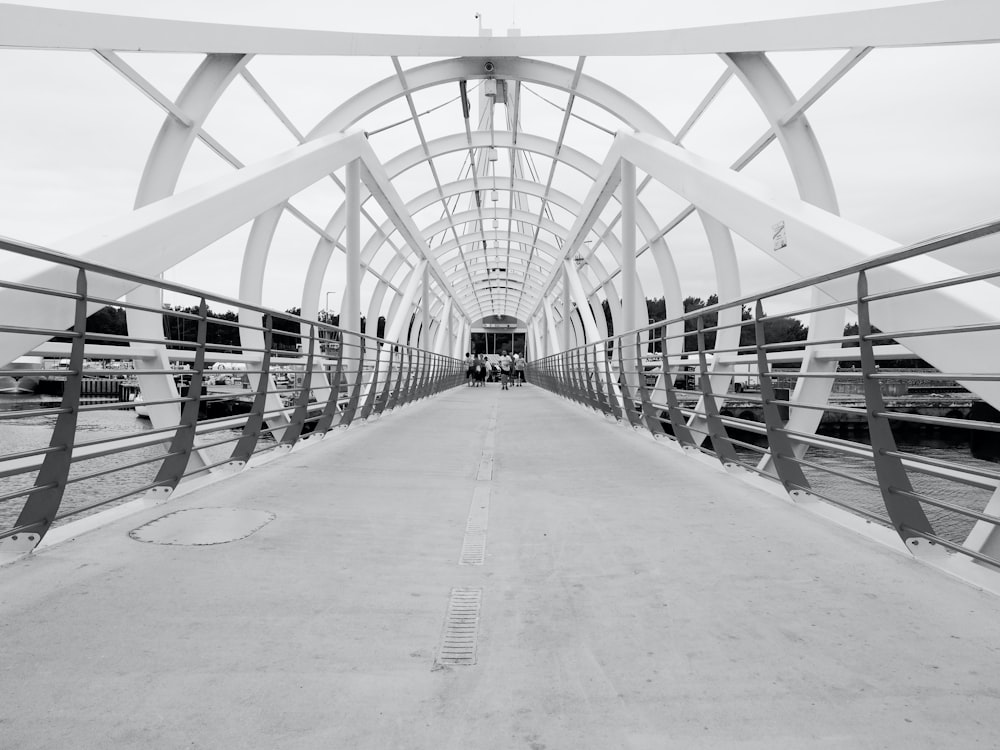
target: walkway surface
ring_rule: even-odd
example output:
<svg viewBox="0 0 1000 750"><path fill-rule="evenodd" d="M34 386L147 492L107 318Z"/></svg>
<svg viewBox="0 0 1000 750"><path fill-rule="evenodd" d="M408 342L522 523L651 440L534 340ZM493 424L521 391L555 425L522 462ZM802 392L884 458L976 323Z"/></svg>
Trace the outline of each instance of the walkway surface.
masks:
<svg viewBox="0 0 1000 750"><path fill-rule="evenodd" d="M139 513L0 569L0 746L7 748L524 748L535 750L706 748L920 748L1000 746L1000 600L716 472L681 454L530 386L502 393L496 387L455 389L199 493ZM180 509L257 509L275 518L246 539L207 546L164 545L131 539L128 533ZM442 640L457 659L476 636L475 665L442 664ZM487 527L483 565L459 565L462 550L475 559L475 530ZM460 615L446 620L452 589L468 589Z"/></svg>

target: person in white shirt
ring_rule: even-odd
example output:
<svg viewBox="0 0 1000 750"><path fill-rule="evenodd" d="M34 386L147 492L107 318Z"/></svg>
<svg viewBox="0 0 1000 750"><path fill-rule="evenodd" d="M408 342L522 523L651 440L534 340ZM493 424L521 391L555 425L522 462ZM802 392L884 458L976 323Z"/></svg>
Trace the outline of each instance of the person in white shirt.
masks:
<svg viewBox="0 0 1000 750"><path fill-rule="evenodd" d="M513 364L511 358L507 353L506 350L502 350L499 360L501 375L502 390L508 390L509 388L510 378Z"/></svg>
<svg viewBox="0 0 1000 750"><path fill-rule="evenodd" d="M525 382L525 373L526 363L524 357L516 354L515 353L513 366L515 382L516 386L519 387Z"/></svg>

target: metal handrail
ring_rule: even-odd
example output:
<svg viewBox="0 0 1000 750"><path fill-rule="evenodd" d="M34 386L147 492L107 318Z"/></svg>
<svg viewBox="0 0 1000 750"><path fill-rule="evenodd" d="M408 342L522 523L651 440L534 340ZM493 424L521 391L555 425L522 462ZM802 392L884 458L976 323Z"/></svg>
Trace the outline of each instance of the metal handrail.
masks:
<svg viewBox="0 0 1000 750"><path fill-rule="evenodd" d="M529 377L541 386L637 428L644 423L652 434L779 483L795 497L811 495L897 531L908 549L943 538L947 550L1000 569L1000 559L978 540L1000 533L1000 517L985 508L993 493L1000 495L1000 473L971 455L923 456L897 448L894 432L910 429L941 431L974 444L1000 432L1000 414L988 417L987 400L964 389L943 399L939 391L962 384L972 390L1000 382L1000 373L878 369L878 342L903 339L890 350L894 357L910 339L996 332L1000 323L990 319L877 332L866 318L869 304L1000 277L1000 270L972 273L869 294L866 273L1000 232L1000 220L936 237L833 271L596 340L529 362ZM857 283L854 298L795 308L795 316L835 309L857 309L859 316L859 334L795 342L763 340L763 303L809 287L849 279ZM878 491L883 503L876 507L854 499L849 489L844 497L812 487L809 477L822 474ZM844 345L844 353L827 352L825 369L774 370L775 357L806 362L805 348ZM754 343L707 347L704 334L753 326ZM872 442L868 446L852 432L838 438L793 428L811 422L834 432L844 423ZM757 310L751 319L709 325L702 322L727 310ZM806 396L809 384L846 391L823 399ZM752 381L759 385L757 393L736 392L731 386ZM833 371L838 361L856 361L856 372ZM991 460L1000 464L1000 438L991 446ZM789 392L774 391L777 378L789 385ZM698 341L697 348L677 353L674 349ZM588 391L595 389L609 397L594 399ZM629 408L616 412L615 399ZM914 489L910 475L924 484ZM803 419L789 424L792 413Z"/></svg>
<svg viewBox="0 0 1000 750"><path fill-rule="evenodd" d="M55 523L154 491L166 495L194 476L246 466L280 446L286 449L463 383L464 363L450 356L158 279L116 269L0 237L0 250L77 270L77 289L49 289L27 284L0 281L0 288L65 300L73 306L75 323L66 331L24 326L2 326L0 332L68 339L69 368L3 368L0 375L46 379L61 387L61 394L26 410L0 412L0 420L26 418L55 420L46 446L27 447L0 458L0 545L17 542L19 551L27 537L36 545ZM157 338L86 332L87 307L109 304L186 322L183 336ZM88 280L99 275L157 288L201 301L185 310L161 309L88 295ZM121 401L123 387L160 389L141 404L154 414L154 429L138 430L120 418L137 404ZM264 345L216 344L207 339L209 323L263 336ZM107 341L117 344L113 359L136 362L132 369L83 366L88 345L107 353ZM208 304L258 312L261 325L208 317ZM163 347L167 357L185 363L185 369L144 368L137 363L151 351L149 347ZM117 394L85 403L84 383L103 378ZM242 391L212 391L215 375L246 378ZM245 368L210 369L205 360L222 360L245 363ZM77 431L79 425L104 419L102 433ZM298 343L296 351L273 346L278 336ZM176 392L175 378L182 377L190 384L186 396ZM280 318L298 330L277 330L272 323ZM284 377L291 379L285 388L274 382ZM337 340L336 352L324 347Z"/></svg>

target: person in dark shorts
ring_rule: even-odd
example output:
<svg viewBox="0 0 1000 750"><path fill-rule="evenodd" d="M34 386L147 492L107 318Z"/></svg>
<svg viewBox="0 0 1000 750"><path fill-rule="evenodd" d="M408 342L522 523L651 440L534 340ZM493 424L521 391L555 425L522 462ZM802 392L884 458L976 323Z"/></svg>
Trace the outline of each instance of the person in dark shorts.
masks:
<svg viewBox="0 0 1000 750"><path fill-rule="evenodd" d="M474 383L473 375L474 375L475 358L470 353L466 353L464 362L466 367L466 385L471 387Z"/></svg>
<svg viewBox="0 0 1000 750"><path fill-rule="evenodd" d="M512 371L513 363L510 356L509 357L505 349L503 350L499 360L500 376L501 378L502 390L508 390L509 388Z"/></svg>
<svg viewBox="0 0 1000 750"><path fill-rule="evenodd" d="M473 369L474 385L477 387L484 387L487 373L487 365L480 355L476 357Z"/></svg>
<svg viewBox="0 0 1000 750"><path fill-rule="evenodd" d="M522 356L515 355L514 364L514 369L515 385L519 388L525 381L525 371L526 365L524 357Z"/></svg>

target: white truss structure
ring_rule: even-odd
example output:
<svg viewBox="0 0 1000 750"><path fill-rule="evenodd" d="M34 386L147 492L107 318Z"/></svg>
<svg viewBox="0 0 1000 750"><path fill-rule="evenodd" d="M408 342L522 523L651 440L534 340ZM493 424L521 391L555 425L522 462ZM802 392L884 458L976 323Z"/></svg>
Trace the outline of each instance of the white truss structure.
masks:
<svg viewBox="0 0 1000 750"><path fill-rule="evenodd" d="M260 305L277 226L288 216L316 236L310 260L302 275L302 315L314 319L320 311L327 268L337 253L345 257L347 279L341 294L341 327L357 332L362 318L386 317L386 336L460 357L472 327L488 315L512 316L526 329L533 356L547 355L609 334L602 306L607 303L616 333L646 326L645 295L635 259L648 253L665 297L668 319L682 314L681 284L669 234L693 214L700 223L721 301L739 299L742 291L733 231L804 279L898 247L898 243L838 217L838 199L807 111L876 47L993 43L1000 40L1000 6L990 0L956 0L842 14L706 28L565 37L410 37L199 24L0 5L0 47L92 51L163 110L163 121L142 173L133 212L71 238L54 249L148 276L167 272L240 226L252 222L240 269L240 299ZM255 59L273 55L389 58L394 73L341 102L330 102L330 112L306 133L253 73ZM682 56L716 54L726 66L675 134L638 102L586 72L590 57ZM237 79L246 83L299 145L258 162L245 165L205 128L209 117ZM683 149L684 140L727 85L744 86L769 125L733 164L725 165ZM939 308L909 307L904 297L872 310L876 324L970 324L989 318L1000 306L1000 292L984 282L955 298L942 290ZM156 87L121 55L137 52L199 53L205 57L175 99ZM997 372L1000 358L991 333L983 333L984 346L955 349L933 335L914 341L913 351L958 372ZM801 96L794 95L768 54L797 50L838 50L843 56ZM59 329L70 323L72 304L29 309L17 291L0 292L0 318L10 325ZM741 171L775 141L794 178L798 199L780 198ZM411 128L413 145L383 160L370 145L380 131L364 132L374 114L404 107L409 116L384 128ZM198 140L234 169L230 174L178 193L178 180ZM311 185L331 178L344 197L323 224L295 206L294 196ZM527 96L560 101L561 122L554 133L535 132L521 114ZM614 136L608 151L584 154L567 142L567 128L579 123ZM665 220L643 195L654 180L685 200L687 207ZM894 269L914 283L947 277L951 269L930 260L914 261ZM843 312L819 312L809 320L810 337L817 342L841 334ZM118 282L95 293L160 306L159 292ZM804 378L793 397L816 404L826 401L833 380ZM0 363L28 352L42 340L0 335ZM163 337L157 316L130 312L131 336ZM443 106L451 114L452 132L434 136L424 123ZM821 413L799 409L792 412L791 430L814 431ZM425 188L407 200L396 186L418 172L429 177ZM557 186L557 169L591 187L575 197ZM582 100L618 124L612 130L575 112ZM788 247L775 254L771 228L779 221L787 227ZM72 280L51 274L25 283L70 289ZM813 302L843 298L846 290L820 284ZM803 369L828 372L837 362L806 356ZM439 92L440 105L420 112L423 92ZM457 173L444 171L456 153L465 159ZM164 369L165 353L145 361L150 369ZM1000 405L1000 393L976 386L985 398ZM900 280L873 276L873 290ZM406 69L402 59L436 58ZM541 58L575 58L568 68ZM419 312L420 325L405 325Z"/></svg>

